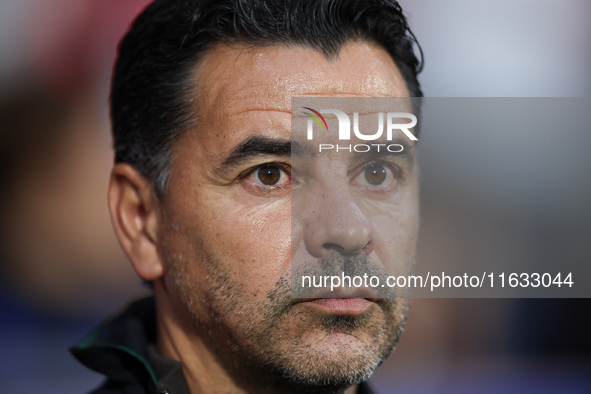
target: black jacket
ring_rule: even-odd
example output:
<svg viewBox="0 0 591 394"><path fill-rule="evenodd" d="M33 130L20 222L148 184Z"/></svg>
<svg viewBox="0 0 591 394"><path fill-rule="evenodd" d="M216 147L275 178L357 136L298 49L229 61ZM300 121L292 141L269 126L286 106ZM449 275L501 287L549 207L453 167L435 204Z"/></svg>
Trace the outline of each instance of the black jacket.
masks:
<svg viewBox="0 0 591 394"><path fill-rule="evenodd" d="M156 337L156 326L155 305L153 297L148 297L130 304L124 311L113 318L103 322L70 350L73 355L83 364L87 367L106 376L105 382L98 388L91 394L190 394L182 369L182 365L178 362L166 359L158 354L155 349ZM372 390L367 383L361 383L357 394L373 394Z"/></svg>

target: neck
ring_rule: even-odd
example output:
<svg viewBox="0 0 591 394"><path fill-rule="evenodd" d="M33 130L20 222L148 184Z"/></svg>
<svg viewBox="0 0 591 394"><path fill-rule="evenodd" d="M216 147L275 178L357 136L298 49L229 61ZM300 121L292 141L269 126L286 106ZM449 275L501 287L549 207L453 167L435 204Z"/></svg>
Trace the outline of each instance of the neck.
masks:
<svg viewBox="0 0 591 394"><path fill-rule="evenodd" d="M162 289L158 289L159 285L155 283L157 323L157 348L161 355L167 358L178 361L182 364L185 377L192 393L198 393L219 392L221 387L223 392L240 393L244 391L236 386L219 361L201 336L196 334L195 324L188 314L178 302L174 302L169 293Z"/></svg>

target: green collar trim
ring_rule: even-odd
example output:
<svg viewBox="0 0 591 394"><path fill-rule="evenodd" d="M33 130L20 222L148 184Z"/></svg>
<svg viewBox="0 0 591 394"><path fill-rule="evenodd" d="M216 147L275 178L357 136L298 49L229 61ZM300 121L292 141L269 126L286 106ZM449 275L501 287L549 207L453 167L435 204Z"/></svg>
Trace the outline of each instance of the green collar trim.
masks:
<svg viewBox="0 0 591 394"><path fill-rule="evenodd" d="M101 327L97 327L92 331L75 346L74 349L81 351L91 350L102 351L113 349L123 352L131 356L141 362L141 363L148 372L154 384L158 385L158 380L152 367L147 360L136 352L124 346L115 344L93 345L99 334Z"/></svg>
<svg viewBox="0 0 591 394"><path fill-rule="evenodd" d="M112 339L108 339L108 334L110 323L103 323L96 327L74 346L72 348L73 353L77 353L83 355L85 352L88 356L90 352L108 353L114 350L126 354L139 361L148 373L154 385L158 385L158 379L153 368L147 359L129 347L122 344L114 343ZM149 300L145 299L135 303L137 306L140 302L145 303ZM107 334L107 338L101 339L101 334Z"/></svg>

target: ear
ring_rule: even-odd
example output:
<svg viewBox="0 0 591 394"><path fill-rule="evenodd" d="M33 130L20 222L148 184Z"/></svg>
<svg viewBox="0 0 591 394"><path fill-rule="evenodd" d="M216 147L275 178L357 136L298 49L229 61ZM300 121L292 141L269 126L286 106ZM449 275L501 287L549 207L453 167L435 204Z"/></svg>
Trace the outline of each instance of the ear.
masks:
<svg viewBox="0 0 591 394"><path fill-rule="evenodd" d="M139 277L146 281L153 281L163 276L164 268L156 247L158 216L158 202L150 181L141 175L138 171L128 164L122 162L114 167L111 174L108 197L112 222L119 241Z"/></svg>

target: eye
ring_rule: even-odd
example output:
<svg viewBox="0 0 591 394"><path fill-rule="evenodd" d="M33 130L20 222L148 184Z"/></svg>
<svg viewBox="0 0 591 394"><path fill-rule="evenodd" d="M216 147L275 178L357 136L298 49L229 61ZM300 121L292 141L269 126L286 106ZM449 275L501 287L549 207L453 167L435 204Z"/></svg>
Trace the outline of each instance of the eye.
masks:
<svg viewBox="0 0 591 394"><path fill-rule="evenodd" d="M365 180L370 184L376 186L382 184L386 179L388 175L388 171L384 165L372 163L364 169L364 174Z"/></svg>
<svg viewBox="0 0 591 394"><path fill-rule="evenodd" d="M286 191L288 192L291 184L291 174L289 165L281 163L266 163L261 165L251 168L243 173L244 174L240 176L243 187L255 194L265 194Z"/></svg>
<svg viewBox="0 0 591 394"><path fill-rule="evenodd" d="M257 181L263 185L268 186L272 186L277 184L280 180L282 176L282 170L278 166L272 165L265 165L258 168L255 172L255 176Z"/></svg>
<svg viewBox="0 0 591 394"><path fill-rule="evenodd" d="M399 172L394 165L381 162L372 162L362 167L360 171L354 177L350 182L355 186L374 190L387 191L392 189L396 186L399 176Z"/></svg>

